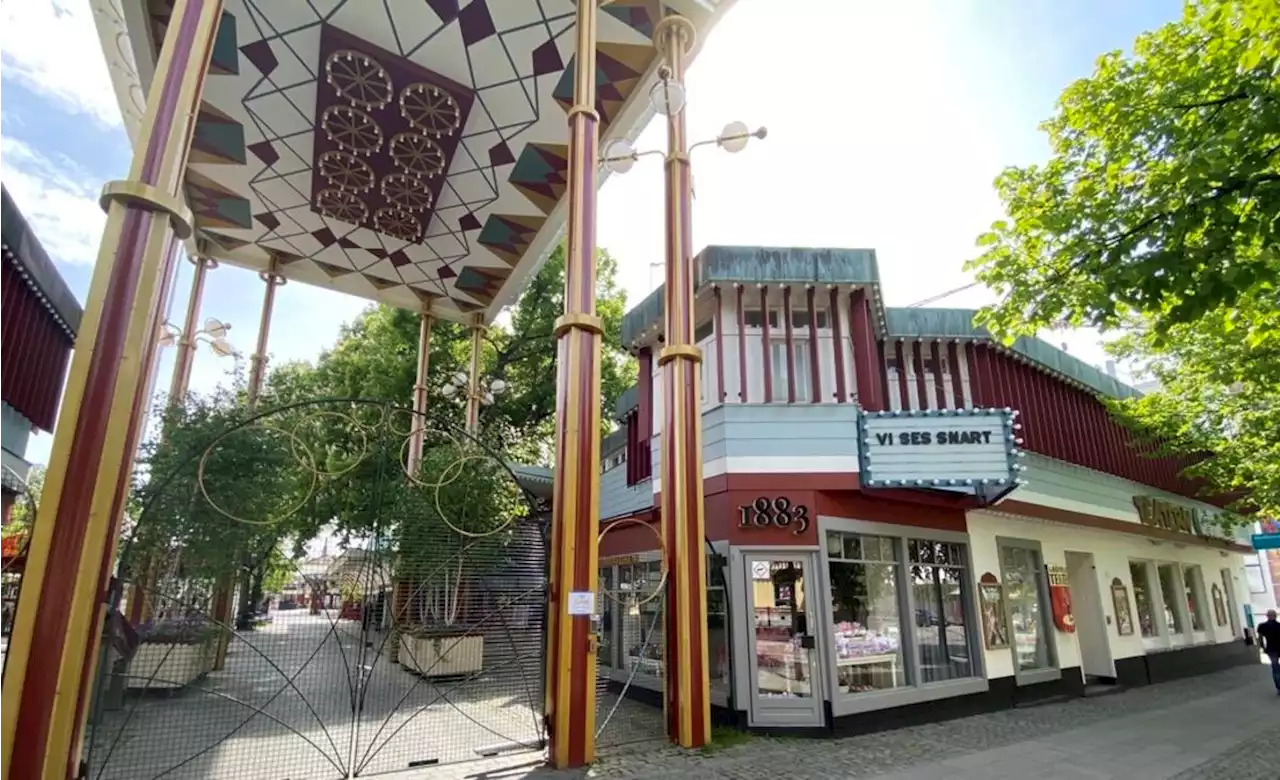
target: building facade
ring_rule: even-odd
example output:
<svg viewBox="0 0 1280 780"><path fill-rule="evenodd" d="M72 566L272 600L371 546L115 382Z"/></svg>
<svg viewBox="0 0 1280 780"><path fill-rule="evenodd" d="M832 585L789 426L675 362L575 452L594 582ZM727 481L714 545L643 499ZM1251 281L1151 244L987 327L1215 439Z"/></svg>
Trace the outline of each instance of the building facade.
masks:
<svg viewBox="0 0 1280 780"><path fill-rule="evenodd" d="M874 250L708 247L696 259L696 340L702 353L702 409L711 689L718 716L748 727L856 731L1085 693L1095 685L1139 685L1258 659L1241 639L1249 595L1244 569L1248 535L1221 532L1212 522L1219 510L1178 474L1185 463L1142 455L1108 416L1100 400L1137 393L1113 377L1037 339L1002 346L972 324L974 311L883 307ZM600 674L639 697L660 687L664 627L656 594L665 580L659 547L661 400L662 293L660 289L625 316L622 338L640 357L640 380L615 409L622 427L604 443L598 613Z"/></svg>
<svg viewBox="0 0 1280 780"><path fill-rule="evenodd" d="M37 431L52 432L68 363L83 311L5 188L2 195L3 279L2 325L3 385L0 418L2 425L3 511L4 523L8 524L14 503L25 493L30 465L25 457L30 436Z"/></svg>

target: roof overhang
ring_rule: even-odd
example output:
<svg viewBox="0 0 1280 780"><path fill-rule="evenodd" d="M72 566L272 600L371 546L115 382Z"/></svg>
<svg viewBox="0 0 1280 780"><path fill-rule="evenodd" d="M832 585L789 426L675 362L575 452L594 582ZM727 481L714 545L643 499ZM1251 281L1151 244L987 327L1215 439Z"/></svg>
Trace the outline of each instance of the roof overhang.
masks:
<svg viewBox="0 0 1280 780"><path fill-rule="evenodd" d="M570 0L519 2L423 0L419 3L386 3L375 0L316 0L307 3L270 0L226 0L195 129L185 194L195 217L199 250L224 262L262 272L273 266L284 277L459 321L479 315L489 322L518 295L560 239L566 208L568 128L575 43L575 4ZM597 28L597 110L601 119L601 146L616 138L634 139L652 116L647 94L660 63L650 36L662 13L679 12L694 22L701 42L734 0L617 0L601 4ZM163 0L95 1L95 18L129 137L135 139L172 4Z"/></svg>

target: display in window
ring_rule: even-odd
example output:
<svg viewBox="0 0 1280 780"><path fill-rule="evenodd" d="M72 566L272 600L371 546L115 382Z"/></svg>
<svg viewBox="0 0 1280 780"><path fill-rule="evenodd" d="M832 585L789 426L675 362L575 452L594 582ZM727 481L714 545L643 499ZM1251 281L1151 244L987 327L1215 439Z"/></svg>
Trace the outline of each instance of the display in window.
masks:
<svg viewBox="0 0 1280 780"><path fill-rule="evenodd" d="M1006 592L1017 672L1023 672L1051 668L1052 664L1048 643L1048 622L1042 602L1040 556L1038 550L1014 545L1000 547L1001 573Z"/></svg>
<svg viewBox="0 0 1280 780"><path fill-rule="evenodd" d="M1157 635L1148 580L1147 564L1139 562L1129 563L1131 579L1134 590L1134 598L1137 610L1140 631L1143 637L1153 637Z"/></svg>
<svg viewBox="0 0 1280 780"><path fill-rule="evenodd" d="M1008 631L1008 619L1007 606L1003 587L991 572L982 575L979 586L979 591L982 613L983 634L985 647L989 650L1006 649L1010 646Z"/></svg>
<svg viewBox="0 0 1280 780"><path fill-rule="evenodd" d="M1183 634L1186 630L1181 611L1177 604L1180 590L1173 564L1162 564L1157 566L1157 571L1166 623L1173 634Z"/></svg>
<svg viewBox="0 0 1280 780"><path fill-rule="evenodd" d="M1128 636L1134 634L1133 620L1127 590L1122 580L1118 577L1112 579L1111 588L1117 631L1120 636Z"/></svg>
<svg viewBox="0 0 1280 780"><path fill-rule="evenodd" d="M1202 598L1196 582L1198 575L1198 567L1186 567L1182 570L1186 604L1193 632L1200 632L1205 630Z"/></svg>
<svg viewBox="0 0 1280 780"><path fill-rule="evenodd" d="M1212 587L1212 597L1216 624L1222 626L1226 626L1228 622L1228 615L1223 594L1218 584L1215 583Z"/></svg>
<svg viewBox="0 0 1280 780"><path fill-rule="evenodd" d="M902 656L897 563L840 561L834 560L829 563L833 616L833 642L840 690L849 694L900 687L905 684L905 671Z"/></svg>
<svg viewBox="0 0 1280 780"><path fill-rule="evenodd" d="M799 561L770 561L770 581L754 581L751 595L754 614L753 642L756 664L756 695L771 698L807 698L813 695L812 653L817 644L808 633L808 606L806 601L804 564Z"/></svg>
<svg viewBox="0 0 1280 780"><path fill-rule="evenodd" d="M1061 631L1068 633L1074 633L1076 629L1076 622L1073 612L1068 573L1064 566L1052 564L1046 567L1052 613L1055 626Z"/></svg>

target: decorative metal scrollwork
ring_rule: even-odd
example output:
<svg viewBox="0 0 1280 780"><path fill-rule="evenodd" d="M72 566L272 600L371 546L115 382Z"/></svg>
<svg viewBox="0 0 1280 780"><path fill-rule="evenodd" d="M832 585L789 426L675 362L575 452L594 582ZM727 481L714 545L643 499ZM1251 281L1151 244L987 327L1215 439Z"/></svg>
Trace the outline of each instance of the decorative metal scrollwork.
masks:
<svg viewBox="0 0 1280 780"><path fill-rule="evenodd" d="M383 109L390 101L393 93L392 81L386 70L372 58L354 50L341 50L331 53L325 63L326 80L334 89L338 97L353 106L371 110Z"/></svg>
<svg viewBox="0 0 1280 780"><path fill-rule="evenodd" d="M437 143L425 135L418 133L406 132L397 134L390 139L389 152L396 167L409 177L421 179L435 176L443 172L446 161L445 154Z"/></svg>
<svg viewBox="0 0 1280 780"><path fill-rule="evenodd" d="M407 212L421 212L431 207L433 200L432 193L423 186L419 180L405 174L395 173L384 176L380 183L380 190L384 199L393 206Z"/></svg>
<svg viewBox="0 0 1280 780"><path fill-rule="evenodd" d="M401 115L416 129L435 138L439 138L453 135L460 128L461 110L456 100L446 91L434 85L426 83L417 83L408 86L400 93L399 102Z"/></svg>
<svg viewBox="0 0 1280 780"><path fill-rule="evenodd" d="M369 210L367 205L357 196L351 192L339 189L324 189L317 196L317 205L322 215L357 225L363 222L368 216Z"/></svg>
<svg viewBox="0 0 1280 780"><path fill-rule="evenodd" d="M382 129L373 118L363 111L342 106L330 106L323 111L321 117L321 127L329 140L345 150L355 154L369 156L378 151L382 146L384 138Z"/></svg>
<svg viewBox="0 0 1280 780"><path fill-rule="evenodd" d="M319 156L319 172L332 187L357 193L365 193L372 188L374 181L374 174L370 165L349 152L341 151L326 151Z"/></svg>

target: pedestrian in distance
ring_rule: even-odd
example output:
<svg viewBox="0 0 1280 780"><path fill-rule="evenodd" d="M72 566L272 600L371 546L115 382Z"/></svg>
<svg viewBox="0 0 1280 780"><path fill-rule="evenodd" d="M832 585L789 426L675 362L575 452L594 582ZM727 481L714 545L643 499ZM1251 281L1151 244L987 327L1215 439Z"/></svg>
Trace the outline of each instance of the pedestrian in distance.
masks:
<svg viewBox="0 0 1280 780"><path fill-rule="evenodd" d="M1277 620L1277 613L1276 609L1269 609L1266 614L1268 619L1257 627L1257 634L1263 650L1267 655L1270 661L1272 675L1277 694L1280 695L1280 624Z"/></svg>

